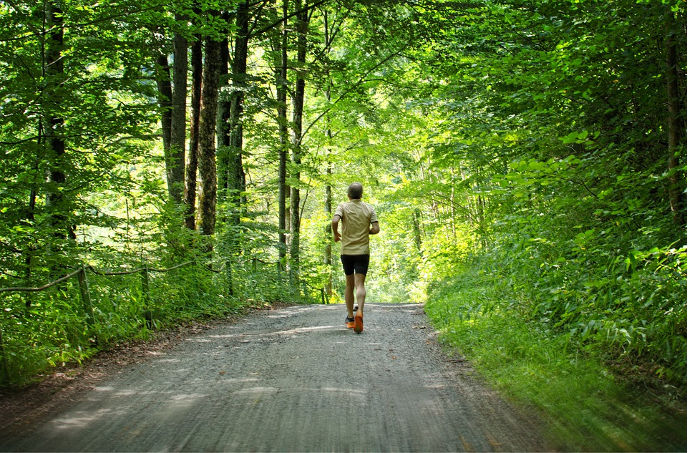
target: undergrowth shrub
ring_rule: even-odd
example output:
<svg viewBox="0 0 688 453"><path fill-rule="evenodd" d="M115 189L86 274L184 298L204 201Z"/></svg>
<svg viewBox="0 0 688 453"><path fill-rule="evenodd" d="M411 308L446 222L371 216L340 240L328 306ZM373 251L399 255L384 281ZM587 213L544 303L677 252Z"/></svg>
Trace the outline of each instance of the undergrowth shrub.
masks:
<svg viewBox="0 0 688 453"><path fill-rule="evenodd" d="M598 352L609 360L633 369L639 367L674 385L685 383L686 355L686 285L686 249L665 248L646 251L631 250L628 256L618 255L612 258L603 255L604 250L586 254L592 259L556 257L543 257L538 249L544 242L527 239L527 245L521 249L497 247L477 265L491 273L497 285L503 286L503 294L498 303L503 306L513 306L523 318L567 337L571 347Z"/></svg>
<svg viewBox="0 0 688 453"><path fill-rule="evenodd" d="M6 297L1 319L3 356L2 371L4 385L20 385L31 380L34 375L48 368L71 362L80 362L110 344L135 337L146 337L150 330L201 317L222 315L239 309L245 303L235 298L229 298L222 292L221 275L209 272L202 264L192 264L167 272L149 272L148 293L144 294L141 273L110 276L87 273L94 322L89 322L89 311L80 298L79 287L75 277L40 293L13 293Z"/></svg>
<svg viewBox="0 0 688 453"><path fill-rule="evenodd" d="M604 360L603 339L592 337L587 344L596 344L596 348L586 348L562 331L538 320L524 317L514 293L494 271L486 271L487 260L483 258L454 265L454 276L435 281L429 287L425 311L440 332L440 341L466 356L486 380L523 405L536 408L542 414L553 442L563 451L605 451L628 450L677 451L685 449L685 413L681 411L668 411L660 404L611 371ZM678 401L669 400L666 407L674 407Z"/></svg>

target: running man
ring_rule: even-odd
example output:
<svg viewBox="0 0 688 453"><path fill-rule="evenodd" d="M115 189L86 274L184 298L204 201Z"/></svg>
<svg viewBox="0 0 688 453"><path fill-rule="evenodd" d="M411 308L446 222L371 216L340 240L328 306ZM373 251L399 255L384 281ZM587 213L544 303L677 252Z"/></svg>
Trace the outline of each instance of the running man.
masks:
<svg viewBox="0 0 688 453"><path fill-rule="evenodd" d="M340 203L336 210L331 223L335 242L342 241L341 259L346 277L345 301L347 309L346 326L353 329L357 333L361 333L363 329L363 312L366 294L366 290L364 285L369 263L369 235L379 233L380 229L374 208L370 205L361 201L363 190L362 183L354 182L349 186L347 194L350 202ZM356 292L356 299L358 307L354 318L354 288ZM342 231L341 236L338 229L340 219L342 223Z"/></svg>

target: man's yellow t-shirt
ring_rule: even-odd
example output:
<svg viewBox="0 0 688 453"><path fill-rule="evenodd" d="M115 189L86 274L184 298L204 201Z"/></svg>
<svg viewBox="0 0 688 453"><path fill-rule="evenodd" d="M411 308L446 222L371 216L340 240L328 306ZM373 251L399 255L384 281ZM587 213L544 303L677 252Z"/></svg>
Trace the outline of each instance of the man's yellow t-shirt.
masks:
<svg viewBox="0 0 688 453"><path fill-rule="evenodd" d="M354 199L347 202L339 204L334 214L342 219L342 228L341 241L342 245L341 252L342 255L360 255L369 254L369 233L371 224L378 221L373 207L359 199Z"/></svg>

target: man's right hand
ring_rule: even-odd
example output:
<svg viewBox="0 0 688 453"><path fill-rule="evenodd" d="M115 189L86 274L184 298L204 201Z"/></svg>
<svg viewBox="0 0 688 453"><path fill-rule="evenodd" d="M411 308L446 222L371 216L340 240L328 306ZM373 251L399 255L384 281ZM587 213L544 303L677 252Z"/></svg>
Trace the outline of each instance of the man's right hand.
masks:
<svg viewBox="0 0 688 453"><path fill-rule="evenodd" d="M334 236L334 240L335 242L339 242L341 240L341 236L338 230L339 230L339 221L341 217L337 214L335 214L332 220L331 224L331 228Z"/></svg>

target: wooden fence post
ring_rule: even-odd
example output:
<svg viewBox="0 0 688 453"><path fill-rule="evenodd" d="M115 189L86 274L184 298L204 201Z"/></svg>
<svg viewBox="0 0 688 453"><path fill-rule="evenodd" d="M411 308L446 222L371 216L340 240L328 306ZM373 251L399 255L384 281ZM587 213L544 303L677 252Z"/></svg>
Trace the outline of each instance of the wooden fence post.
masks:
<svg viewBox="0 0 688 453"><path fill-rule="evenodd" d="M152 313L149 306L149 272L148 265L145 263L141 271L142 273L142 294L144 305L144 315L148 329L152 329L153 325L152 318L153 318Z"/></svg>
<svg viewBox="0 0 688 453"><path fill-rule="evenodd" d="M9 384L10 375L6 352L5 350L2 332L2 325L0 325L0 355L2 355L2 366L0 369L1 374L0 375L0 384Z"/></svg>
<svg viewBox="0 0 688 453"><path fill-rule="evenodd" d="M232 270L232 265L231 260L227 259L225 263L225 278L227 290L227 294L231 296L235 295L234 294L234 290Z"/></svg>
<svg viewBox="0 0 688 453"><path fill-rule="evenodd" d="M85 312L87 316L87 322L89 326L93 326L95 320L93 308L90 296L90 293L88 281L86 274L85 268L83 266L78 274L77 274L81 298L82 304Z"/></svg>

